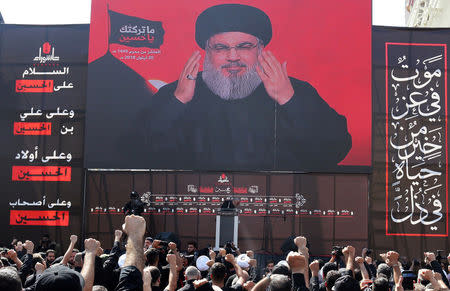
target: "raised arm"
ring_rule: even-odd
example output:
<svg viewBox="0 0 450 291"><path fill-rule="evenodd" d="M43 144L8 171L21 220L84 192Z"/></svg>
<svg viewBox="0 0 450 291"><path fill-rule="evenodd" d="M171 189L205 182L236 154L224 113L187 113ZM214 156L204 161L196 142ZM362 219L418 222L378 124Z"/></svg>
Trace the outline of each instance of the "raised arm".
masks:
<svg viewBox="0 0 450 291"><path fill-rule="evenodd" d="M177 272L181 271L183 268L182 258L181 257L179 251L178 251L176 243L172 242L171 241L168 245L169 248L173 253L176 257L176 264Z"/></svg>
<svg viewBox="0 0 450 291"><path fill-rule="evenodd" d="M143 273L143 291L152 291L152 285L151 287L152 278L151 273L149 265L148 267L145 267Z"/></svg>
<svg viewBox="0 0 450 291"><path fill-rule="evenodd" d="M76 235L71 235L70 238L70 243L68 248L63 257L61 264L63 265L67 265L68 263L74 248L78 238Z"/></svg>
<svg viewBox="0 0 450 291"><path fill-rule="evenodd" d="M364 262L364 258L362 257L356 257L355 260L356 264L357 264L361 271L362 277L365 280L369 280L370 278L369 274L365 266Z"/></svg>
<svg viewBox="0 0 450 291"><path fill-rule="evenodd" d="M124 267L129 266L135 266L142 274L145 262L143 247L143 237L145 233L145 226L146 224L144 218L140 216L131 215L126 217L123 225L123 229L126 234L127 232L128 238L126 248L126 257Z"/></svg>
<svg viewBox="0 0 450 291"><path fill-rule="evenodd" d="M399 258L399 254L396 252L394 251L390 251L386 253L386 262L389 266L393 268L393 271L394 281L396 284L400 281L401 273L400 264L398 260Z"/></svg>
<svg viewBox="0 0 450 291"><path fill-rule="evenodd" d="M91 291L93 286L94 281L95 267L95 258L97 253L100 246L100 242L92 238L90 238L85 240L85 254L83 266L81 272L81 274L85 281L85 285L82 291Z"/></svg>
<svg viewBox="0 0 450 291"><path fill-rule="evenodd" d="M319 273L319 262L318 260L314 260L309 266L311 272L310 287L309 289L313 291L318 291L320 286L319 277L318 279Z"/></svg>
<svg viewBox="0 0 450 291"><path fill-rule="evenodd" d="M168 254L166 257L166 259L169 264L170 268L169 279L168 290L171 291L175 291L177 286L178 273L177 268L177 260L175 255L173 254ZM167 286L166 289L167 291Z"/></svg>
<svg viewBox="0 0 450 291"><path fill-rule="evenodd" d="M122 231L120 230L115 230L115 232L113 246L110 253L108 257L105 261L103 265L103 269L107 272L111 272L118 266L118 262L120 250L120 240L122 236Z"/></svg>
<svg viewBox="0 0 450 291"><path fill-rule="evenodd" d="M292 291L299 291L308 290L308 286L309 284L307 280L307 276L304 275L308 273L308 267L306 257L297 252L290 252L286 259L291 269L292 275Z"/></svg>
<svg viewBox="0 0 450 291"><path fill-rule="evenodd" d="M210 268L215 262L216 257L216 253L212 250L210 250L209 253L210 260L206 263Z"/></svg>
<svg viewBox="0 0 450 291"><path fill-rule="evenodd" d="M354 266L355 252L355 248L352 246L348 246L343 249L343 253L345 257L346 261L346 269L352 272L352 275L350 276L354 276Z"/></svg>
<svg viewBox="0 0 450 291"><path fill-rule="evenodd" d="M9 257L16 265L18 270L19 269L21 268L23 264L21 260L19 259L15 250L11 249L7 251L7 257Z"/></svg>
<svg viewBox="0 0 450 291"><path fill-rule="evenodd" d="M243 285L248 278L248 275L244 274L243 270L242 269L237 263L236 259L235 259L234 255L230 254L228 254L225 256L225 260L233 265L236 275L238 278L237 284Z"/></svg>

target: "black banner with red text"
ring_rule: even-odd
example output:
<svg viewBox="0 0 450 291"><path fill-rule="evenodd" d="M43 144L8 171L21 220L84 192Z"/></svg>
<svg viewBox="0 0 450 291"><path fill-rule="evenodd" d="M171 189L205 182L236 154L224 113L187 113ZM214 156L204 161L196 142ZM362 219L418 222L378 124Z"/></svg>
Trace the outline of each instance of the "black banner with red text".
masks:
<svg viewBox="0 0 450 291"><path fill-rule="evenodd" d="M0 76L1 122L0 133L2 141L0 176L2 193L0 217L2 228L5 234L2 238L2 243L9 243L14 236L20 240L33 239L36 245L43 234L49 234L51 239L67 245L69 234L81 234L82 210L84 121L85 114L87 62L88 25L37 26L15 25L0 25Z"/></svg>
<svg viewBox="0 0 450 291"><path fill-rule="evenodd" d="M431 29L423 30L373 27L373 86L374 146L373 161L374 167L371 200L371 241L375 249L384 250L388 246L396 246L402 254L408 255L417 254L426 249L445 249L449 247L448 234L448 66L448 45L450 44L449 29ZM408 248L402 249L404 240L408 240Z"/></svg>
<svg viewBox="0 0 450 291"><path fill-rule="evenodd" d="M200 248L214 245L218 210L225 201L237 198L240 202L236 208L239 216L238 237L238 244L241 249L251 249L257 251L282 254L281 246L289 236L301 234L307 236L313 256L330 254L332 246L352 244L359 249L366 247L368 234L367 225L368 176L361 174L336 175L245 173L219 172L213 173L159 172L142 172L112 171L102 172L88 171L86 183L86 214L86 237L94 236L101 240L104 247L111 247L112 241L111 234L122 225L124 217L123 211L125 205L130 199L130 189L136 190L145 205L142 214L147 223L147 235L153 237L161 232L174 232L181 239L181 249L185 248L188 241L197 241Z"/></svg>

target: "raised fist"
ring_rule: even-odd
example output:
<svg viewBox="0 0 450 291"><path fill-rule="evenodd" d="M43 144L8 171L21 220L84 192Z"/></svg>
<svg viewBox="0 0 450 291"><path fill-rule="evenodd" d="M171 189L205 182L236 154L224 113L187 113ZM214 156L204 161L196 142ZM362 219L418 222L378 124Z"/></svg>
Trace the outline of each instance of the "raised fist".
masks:
<svg viewBox="0 0 450 291"><path fill-rule="evenodd" d="M246 250L246 255L251 259L255 258L254 257L254 252L252 250L248 250L247 252Z"/></svg>
<svg viewBox="0 0 450 291"><path fill-rule="evenodd" d="M176 256L173 254L168 254L166 257L166 259L169 264L169 265L173 266L171 265L176 265Z"/></svg>
<svg viewBox="0 0 450 291"><path fill-rule="evenodd" d="M358 257L355 258L355 262L358 264L364 264L364 258L358 256Z"/></svg>
<svg viewBox="0 0 450 291"><path fill-rule="evenodd" d="M215 260L216 256L216 253L212 250L209 251L209 256L211 260Z"/></svg>
<svg viewBox="0 0 450 291"><path fill-rule="evenodd" d="M315 260L311 263L310 263L309 267L311 271L311 273L316 274L319 272L319 267L320 269L319 262L318 260Z"/></svg>
<svg viewBox="0 0 450 291"><path fill-rule="evenodd" d="M299 236L294 239L294 241L295 245L299 248L307 247L306 246L307 242L306 238L302 236Z"/></svg>
<svg viewBox="0 0 450 291"><path fill-rule="evenodd" d="M300 272L304 270L306 266L307 262L305 257L297 252L293 252L291 251L288 255L286 259L293 273L294 272Z"/></svg>
<svg viewBox="0 0 450 291"><path fill-rule="evenodd" d="M393 251L390 251L386 253L386 260L389 264L390 266L394 265L398 263L399 255L397 252Z"/></svg>
<svg viewBox="0 0 450 291"><path fill-rule="evenodd" d="M15 251L11 249L7 251L7 257L9 257L12 261L13 259L13 261L17 259L17 255L16 251Z"/></svg>
<svg viewBox="0 0 450 291"><path fill-rule="evenodd" d="M219 251L219 255L221 256L225 256L226 254L226 250L224 248L220 248Z"/></svg>
<svg viewBox="0 0 450 291"><path fill-rule="evenodd" d="M87 253L92 253L97 254L98 249L100 246L100 242L92 238L87 238L89 239L85 239L84 245L85 243L85 249Z"/></svg>
<svg viewBox="0 0 450 291"><path fill-rule="evenodd" d="M349 256L354 257L355 255L355 248L352 246L348 246L344 248L343 251L342 251L345 256Z"/></svg>
<svg viewBox="0 0 450 291"><path fill-rule="evenodd" d="M37 274L41 274L45 269L45 266L41 263L37 262L35 265L35 269Z"/></svg>
<svg viewBox="0 0 450 291"><path fill-rule="evenodd" d="M145 231L146 224L145 220L142 216L130 215L125 217L125 222L122 227L124 232L128 234L129 237L136 237L143 238Z"/></svg>
<svg viewBox="0 0 450 291"><path fill-rule="evenodd" d="M116 238L120 239L122 236L123 232L120 230L115 230L115 238Z"/></svg>
<svg viewBox="0 0 450 291"><path fill-rule="evenodd" d="M171 242L168 244L168 248L172 250L172 251L176 251L177 247L176 243L172 242Z"/></svg>
<svg viewBox="0 0 450 291"><path fill-rule="evenodd" d="M26 249L28 253L32 253L34 249L34 243L32 241L28 240L26 240L24 244L24 248Z"/></svg>
<svg viewBox="0 0 450 291"><path fill-rule="evenodd" d="M430 280L434 279L434 275L432 270L426 269L422 269L420 270L419 271L420 277L421 275L424 280L432 281Z"/></svg>
<svg viewBox="0 0 450 291"><path fill-rule="evenodd" d="M71 235L70 238L71 243L75 244L76 243L78 239L77 235Z"/></svg>

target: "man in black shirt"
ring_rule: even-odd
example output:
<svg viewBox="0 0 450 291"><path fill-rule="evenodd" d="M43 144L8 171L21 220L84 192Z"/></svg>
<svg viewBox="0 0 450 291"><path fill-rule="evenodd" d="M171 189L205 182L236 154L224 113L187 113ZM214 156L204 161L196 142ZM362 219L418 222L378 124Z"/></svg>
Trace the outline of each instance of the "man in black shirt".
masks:
<svg viewBox="0 0 450 291"><path fill-rule="evenodd" d="M145 119L142 129L145 134L145 148L150 149L150 165L155 168L169 168L249 170L255 169L266 170L332 170L346 156L352 146L351 137L348 132L346 118L339 114L324 101L310 84L288 76L286 61L282 65L272 52L264 50L272 37L272 27L269 17L260 9L250 6L238 4L224 4L211 7L200 14L196 22L196 42L205 52L203 72L199 72L201 56L199 51L194 52L187 62L177 81L163 87L152 97L149 109L145 109Z"/></svg>

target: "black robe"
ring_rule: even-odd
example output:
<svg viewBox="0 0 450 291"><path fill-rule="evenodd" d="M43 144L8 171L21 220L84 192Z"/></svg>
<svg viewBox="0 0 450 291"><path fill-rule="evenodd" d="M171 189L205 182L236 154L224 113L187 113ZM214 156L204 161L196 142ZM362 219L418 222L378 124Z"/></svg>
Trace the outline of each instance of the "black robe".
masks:
<svg viewBox="0 0 450 291"><path fill-rule="evenodd" d="M142 132L146 151L150 168L167 169L216 170L290 170L301 171L334 170L340 161L344 159L351 147L351 137L347 130L346 118L339 114L324 101L310 84L290 77L295 92L293 97L284 105L279 105L267 93L263 84L257 87L251 95L239 100L223 100L212 92L203 81L200 73L196 81L194 97L190 102L183 104L173 95L178 83L174 82L163 87L152 98L150 107L143 112Z"/></svg>
<svg viewBox="0 0 450 291"><path fill-rule="evenodd" d="M87 113L86 118L85 160L87 167L102 168L146 168L146 164L133 153L133 137L128 135L131 129L137 126L134 122L138 113L142 107L148 105L153 94L149 88L145 79L108 52L105 56L98 59L88 65Z"/></svg>

